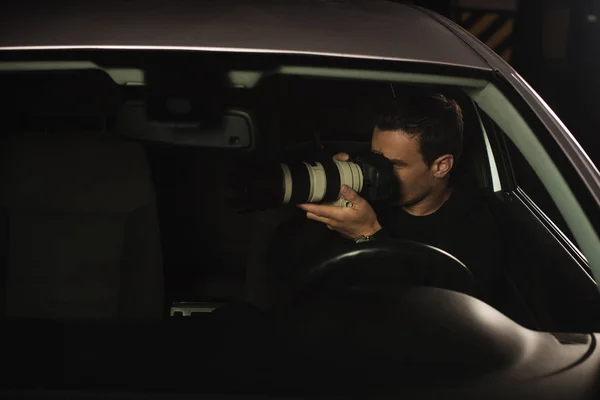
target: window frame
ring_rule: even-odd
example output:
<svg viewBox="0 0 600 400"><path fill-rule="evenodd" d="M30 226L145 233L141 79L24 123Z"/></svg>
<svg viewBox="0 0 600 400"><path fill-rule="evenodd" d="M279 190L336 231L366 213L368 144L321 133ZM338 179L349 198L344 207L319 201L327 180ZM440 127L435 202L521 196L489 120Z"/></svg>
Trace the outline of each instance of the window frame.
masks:
<svg viewBox="0 0 600 400"><path fill-rule="evenodd" d="M482 110L476 105L482 127L483 134L489 136L490 144L490 148L488 148L488 158L494 157L500 161L497 163L502 189L494 192L501 193L502 197L512 198L520 202L538 221L552 236L582 269L588 276L592 280L595 282L588 260L580 249L535 202L517 182L517 175L514 170L507 144L506 145L507 134ZM528 168L532 168L527 160ZM560 212L557 205L558 212Z"/></svg>
<svg viewBox="0 0 600 400"><path fill-rule="evenodd" d="M498 168L506 165L502 156L502 153L494 150L498 148L494 143L497 138L490 126L488 122L488 117L483 114L478 105L472 100L471 101L474 108L483 138L487 162L486 169L489 176L487 177L492 186L487 188L493 193L502 192L503 188L510 187L510 181L506 175L506 168Z"/></svg>
<svg viewBox="0 0 600 400"><path fill-rule="evenodd" d="M597 189L592 181L586 180L582 181L583 175L596 171L592 165L583 163L585 154L578 148L559 148L562 140L569 141L571 146L578 145L566 128L559 132L554 128L563 126L560 121L529 86L515 87L500 76L487 84L483 89L469 90L469 94L474 101L505 133L519 150L540 180L566 222L595 276L600 276L600 239L597 235L595 221L599 211L597 203L591 203L583 188L590 188L592 196ZM535 95L538 103L531 104L525 100ZM584 170L577 170L581 160ZM521 93L525 89L529 90L528 95ZM576 179L572 176L572 172L578 175ZM581 156L576 161L573 156Z"/></svg>

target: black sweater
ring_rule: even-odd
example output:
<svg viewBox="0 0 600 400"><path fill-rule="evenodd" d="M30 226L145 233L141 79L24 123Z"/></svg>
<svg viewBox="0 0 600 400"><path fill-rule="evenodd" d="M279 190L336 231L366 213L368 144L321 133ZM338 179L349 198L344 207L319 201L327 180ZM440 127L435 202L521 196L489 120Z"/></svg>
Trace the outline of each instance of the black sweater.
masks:
<svg viewBox="0 0 600 400"><path fill-rule="evenodd" d="M457 188L443 206L434 213L426 216L414 216L397 207L375 207L380 224L385 228L375 237L393 245L393 240L409 240L428 244L446 251L462 261L472 272L476 280L479 297L488 298L495 282L501 274L503 252L500 236L495 222L484 199L477 191ZM304 213L299 210L298 214L288 222L279 227L271 247L269 262L272 273L283 279L292 277L296 272L309 265L315 260L327 253L352 249L354 242L344 238L336 232L328 230L324 224L306 219Z"/></svg>

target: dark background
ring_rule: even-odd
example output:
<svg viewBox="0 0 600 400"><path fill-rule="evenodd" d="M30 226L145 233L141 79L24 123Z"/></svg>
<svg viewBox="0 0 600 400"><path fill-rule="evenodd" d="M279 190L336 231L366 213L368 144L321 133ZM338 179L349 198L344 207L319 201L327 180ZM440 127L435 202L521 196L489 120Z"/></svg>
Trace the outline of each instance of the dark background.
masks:
<svg viewBox="0 0 600 400"><path fill-rule="evenodd" d="M596 165L600 165L600 102L597 95L600 88L600 0L471 0L467 1L455 0L416 0L396 2L411 3L431 9L456 21L468 29L461 16L465 11L479 13L498 13L504 17L512 19L513 29L510 37L498 54L509 48L511 53L508 62L517 70L544 99L567 126L578 140ZM478 36L483 42L489 35ZM511 3L517 7L502 8Z"/></svg>

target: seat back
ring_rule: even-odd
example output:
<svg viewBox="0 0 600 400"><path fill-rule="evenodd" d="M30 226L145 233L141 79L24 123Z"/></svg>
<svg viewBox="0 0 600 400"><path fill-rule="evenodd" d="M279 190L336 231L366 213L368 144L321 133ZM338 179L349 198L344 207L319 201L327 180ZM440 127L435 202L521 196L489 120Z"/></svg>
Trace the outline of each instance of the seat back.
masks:
<svg viewBox="0 0 600 400"><path fill-rule="evenodd" d="M163 280L160 241L153 187L145 153L138 144L125 142L100 133L75 129L70 122L68 130L49 122L43 132L19 132L4 139L1 158L0 204L6 215L5 221L8 240L6 259L6 301L4 313L9 317L64 319L144 319L161 318L163 310ZM81 85L89 84L90 78L78 76L63 89L62 98L68 98L64 92L77 87L80 102L95 95L96 91L82 92ZM54 113L58 110L62 120L68 119L68 109L60 109L60 104L49 102ZM77 113L74 119L85 116ZM37 117L44 113L39 108ZM46 91L41 97L51 95Z"/></svg>

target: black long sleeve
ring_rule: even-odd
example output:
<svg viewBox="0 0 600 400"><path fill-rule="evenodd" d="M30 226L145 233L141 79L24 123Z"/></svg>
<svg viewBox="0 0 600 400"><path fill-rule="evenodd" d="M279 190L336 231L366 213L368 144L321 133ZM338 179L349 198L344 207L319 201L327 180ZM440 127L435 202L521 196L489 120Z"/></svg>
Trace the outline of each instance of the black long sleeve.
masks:
<svg viewBox="0 0 600 400"><path fill-rule="evenodd" d="M472 272L476 280L477 296L485 300L491 296L495 283L501 275L503 258L502 243L496 224L483 198L474 192L455 190L450 199L436 212L427 216L412 216L400 208L376 208L379 220L384 229L375 235L376 240L392 246L399 240L409 240L424 243L441 249L451 254L463 262ZM291 278L296 273L327 253L351 249L354 245L353 241L343 238L336 232L328 230L324 224L308 220L301 211L290 220L279 228L270 249L269 262L273 276Z"/></svg>

